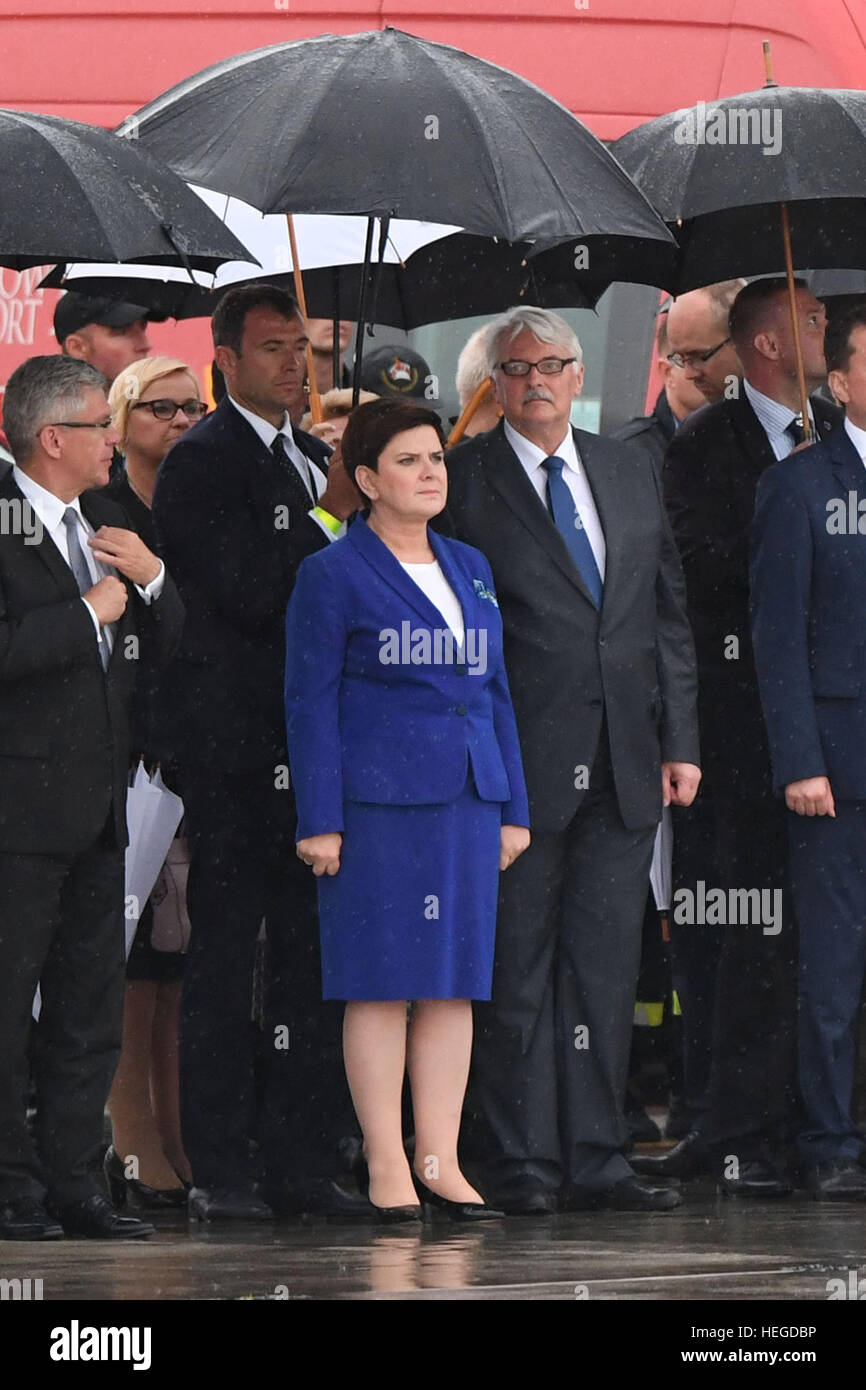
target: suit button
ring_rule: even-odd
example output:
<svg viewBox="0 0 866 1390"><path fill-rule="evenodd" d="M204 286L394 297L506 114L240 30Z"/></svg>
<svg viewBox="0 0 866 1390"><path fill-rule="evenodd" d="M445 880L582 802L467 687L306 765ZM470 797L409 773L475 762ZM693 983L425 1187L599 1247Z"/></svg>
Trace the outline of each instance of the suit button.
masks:
<svg viewBox="0 0 866 1390"><path fill-rule="evenodd" d="M456 713L460 716L466 716L468 712L466 705L461 704L456 707Z"/></svg>
<svg viewBox="0 0 866 1390"><path fill-rule="evenodd" d="M606 639L602 637L598 638L598 644L601 648L606 645Z"/></svg>

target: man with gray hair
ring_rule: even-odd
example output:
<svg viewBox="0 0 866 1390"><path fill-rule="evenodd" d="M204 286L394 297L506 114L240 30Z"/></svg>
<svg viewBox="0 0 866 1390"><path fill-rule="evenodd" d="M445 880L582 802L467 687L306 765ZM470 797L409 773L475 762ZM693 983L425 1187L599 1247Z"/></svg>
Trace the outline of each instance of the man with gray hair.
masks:
<svg viewBox="0 0 866 1390"><path fill-rule="evenodd" d="M456 373L456 387L461 414L485 380L490 381L487 355L487 333L489 325L484 325L470 336L459 355ZM487 392L464 429L464 437L469 438L493 428L501 417L502 412L495 398L491 382Z"/></svg>
<svg viewBox="0 0 866 1390"><path fill-rule="evenodd" d="M449 454L449 517L457 536L482 550L491 562L504 628L506 658L529 792L532 845L502 879L492 1003L478 1006L473 1090L487 1128L485 1198L508 1213L532 1215L597 1206L656 1211L679 1205L675 1190L642 1184L622 1153L628 1139L624 1097L643 917L654 838L663 803L689 804L699 783L695 664L676 549L664 516L655 469L637 449L571 428L570 411L584 378L580 344L566 321L551 312L521 306L489 325L487 365L504 418L496 428L460 445Z"/></svg>
<svg viewBox="0 0 866 1390"><path fill-rule="evenodd" d="M1 518L29 517L39 524L0 528L0 758L0 1053L0 1239L42 1240L69 1234L100 1238L147 1237L154 1229L136 1218L118 1215L95 1185L90 1172L102 1140L103 1111L121 1044L124 973L124 861L130 708L141 645L159 661L168 661L180 635L184 611L162 563L131 529L119 505L92 490L106 485L117 433L112 426L104 379L93 367L72 357L32 357L11 374L5 395L5 424L16 464L0 484ZM31 1060L37 1098L36 1142L28 1134L25 1103L31 1004L39 983L42 1009Z"/></svg>

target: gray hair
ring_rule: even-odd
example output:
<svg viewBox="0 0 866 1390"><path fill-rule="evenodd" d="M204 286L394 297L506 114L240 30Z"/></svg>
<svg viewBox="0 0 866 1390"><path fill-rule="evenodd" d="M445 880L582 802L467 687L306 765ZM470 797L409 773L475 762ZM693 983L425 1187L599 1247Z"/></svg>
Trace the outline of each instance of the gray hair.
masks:
<svg viewBox="0 0 866 1390"><path fill-rule="evenodd" d="M559 315L551 311L531 306L519 306L509 310L494 320L487 326L486 353L488 374L492 374L498 365L503 351L513 339L526 329L542 343L562 346L570 356L574 357L578 366L582 363L582 350L578 337L568 323Z"/></svg>
<svg viewBox="0 0 866 1390"><path fill-rule="evenodd" d="M458 358L455 383L461 410L465 408L483 382L490 374L487 342L490 324L477 329L467 341Z"/></svg>
<svg viewBox="0 0 866 1390"><path fill-rule="evenodd" d="M93 367L82 360L62 355L30 357L12 373L7 384L3 406L3 424L13 456L20 468L27 462L35 450L36 438L43 426L80 412L83 408L85 388L108 389L105 377Z"/></svg>

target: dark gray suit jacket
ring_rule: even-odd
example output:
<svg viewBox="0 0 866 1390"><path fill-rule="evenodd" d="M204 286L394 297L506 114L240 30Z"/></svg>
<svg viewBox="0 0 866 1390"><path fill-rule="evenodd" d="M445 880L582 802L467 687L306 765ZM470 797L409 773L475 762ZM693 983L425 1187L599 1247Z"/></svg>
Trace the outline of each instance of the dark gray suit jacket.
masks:
<svg viewBox="0 0 866 1390"><path fill-rule="evenodd" d="M661 815L661 761L699 762L694 649L685 613L683 583L676 548L665 517L654 469L642 453L630 446L575 430L575 442L588 478L605 536L607 555L602 611L596 610L556 526L507 441L501 425L458 446L449 455L449 521L457 537L483 550L491 564L504 624L506 666L519 729L534 831L557 831L568 825L586 792L584 770L592 767L605 714L609 733L618 805L628 828L650 827Z"/></svg>

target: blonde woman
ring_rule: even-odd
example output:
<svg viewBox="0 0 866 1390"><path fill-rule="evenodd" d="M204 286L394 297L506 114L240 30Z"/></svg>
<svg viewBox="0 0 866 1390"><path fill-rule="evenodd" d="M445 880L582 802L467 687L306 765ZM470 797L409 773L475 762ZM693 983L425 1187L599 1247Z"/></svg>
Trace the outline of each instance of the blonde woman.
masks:
<svg viewBox="0 0 866 1390"><path fill-rule="evenodd" d="M139 1206L151 1209L186 1206L186 1185L191 1175L181 1139L179 1114L177 1044L182 961L181 952L155 948L152 940L156 891L142 913L127 965L123 1049L108 1102L114 1140L105 1158L105 1174L114 1203L122 1207L131 1193ZM109 395L113 423L119 434L124 466L105 490L124 507L133 528L154 551L157 543L150 507L159 465L170 447L207 412L197 377L185 363L165 355L132 362L115 380ZM160 761L164 779L171 785L171 754L161 702L167 674L144 666L139 673L133 717L133 753L149 764Z"/></svg>

